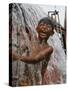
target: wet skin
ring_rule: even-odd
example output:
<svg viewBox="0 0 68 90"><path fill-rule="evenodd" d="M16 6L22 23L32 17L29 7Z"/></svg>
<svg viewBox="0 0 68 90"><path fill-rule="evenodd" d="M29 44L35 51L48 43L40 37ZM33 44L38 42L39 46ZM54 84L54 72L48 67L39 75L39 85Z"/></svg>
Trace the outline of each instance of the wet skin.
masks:
<svg viewBox="0 0 68 90"><path fill-rule="evenodd" d="M45 44L46 42L45 46L41 46L43 45L39 46L41 45L36 46L32 44L33 50L32 49L32 54L29 56L21 56L17 54L16 54L13 50L12 55L13 60L20 60L27 63L36 63L42 60L43 60L44 56L46 57L46 58L50 56L53 51L53 48L47 44L47 39L48 41L49 36L53 34L53 31L51 25L45 24L39 24L36 29L38 33L38 39L41 41L45 40Z"/></svg>

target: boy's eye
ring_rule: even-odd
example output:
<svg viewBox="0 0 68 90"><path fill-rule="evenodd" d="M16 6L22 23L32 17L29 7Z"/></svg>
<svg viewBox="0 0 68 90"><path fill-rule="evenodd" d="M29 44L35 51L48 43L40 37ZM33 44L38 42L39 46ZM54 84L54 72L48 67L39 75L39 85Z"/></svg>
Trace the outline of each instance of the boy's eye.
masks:
<svg viewBox="0 0 68 90"><path fill-rule="evenodd" d="M52 30L52 28L48 28L48 30Z"/></svg>

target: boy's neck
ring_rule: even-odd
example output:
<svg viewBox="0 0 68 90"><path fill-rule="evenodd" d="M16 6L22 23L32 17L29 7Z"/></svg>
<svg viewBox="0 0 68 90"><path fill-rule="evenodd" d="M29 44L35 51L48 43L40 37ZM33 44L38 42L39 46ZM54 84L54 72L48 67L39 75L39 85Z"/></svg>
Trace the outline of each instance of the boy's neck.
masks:
<svg viewBox="0 0 68 90"><path fill-rule="evenodd" d="M47 40L40 40L40 44L44 45L47 44Z"/></svg>

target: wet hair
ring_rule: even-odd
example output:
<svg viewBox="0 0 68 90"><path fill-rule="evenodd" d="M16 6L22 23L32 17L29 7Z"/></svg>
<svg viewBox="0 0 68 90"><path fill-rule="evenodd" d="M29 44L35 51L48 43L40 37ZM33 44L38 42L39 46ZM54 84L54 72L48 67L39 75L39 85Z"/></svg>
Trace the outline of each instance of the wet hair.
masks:
<svg viewBox="0 0 68 90"><path fill-rule="evenodd" d="M38 25L42 23L44 24L48 24L52 26L52 31L54 29L54 25L51 19L47 17L42 18L39 22Z"/></svg>

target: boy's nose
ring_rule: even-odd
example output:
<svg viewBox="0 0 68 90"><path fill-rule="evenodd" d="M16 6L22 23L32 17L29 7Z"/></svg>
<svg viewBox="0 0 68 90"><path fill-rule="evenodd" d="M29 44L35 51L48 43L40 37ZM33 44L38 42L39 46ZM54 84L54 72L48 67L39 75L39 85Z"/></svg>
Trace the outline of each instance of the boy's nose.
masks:
<svg viewBox="0 0 68 90"><path fill-rule="evenodd" d="M44 33L49 32L47 28L43 28L42 31Z"/></svg>

